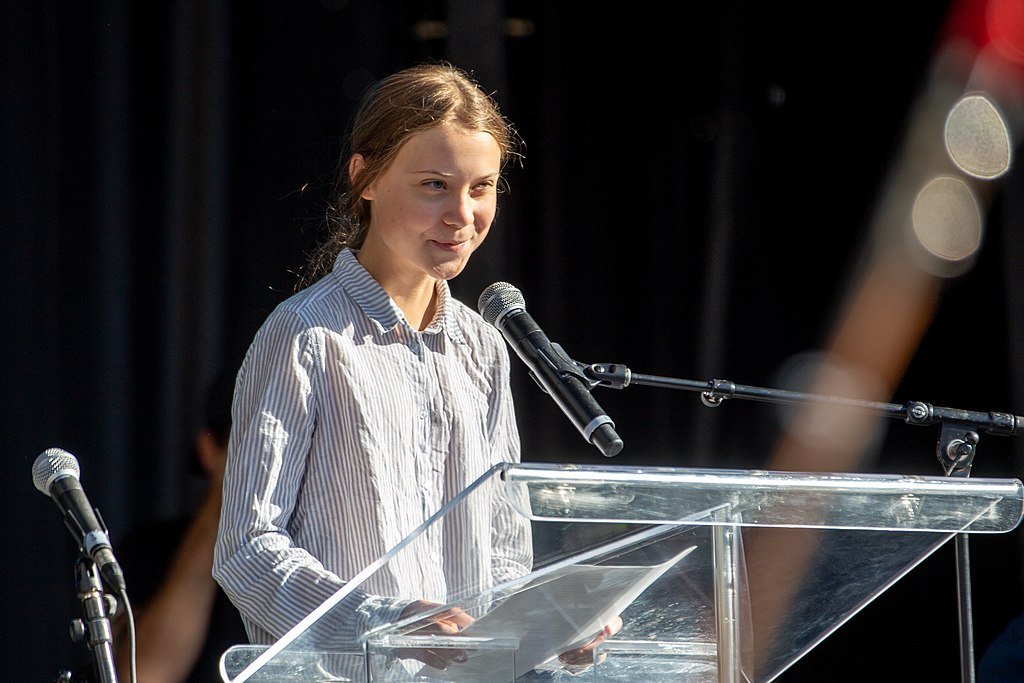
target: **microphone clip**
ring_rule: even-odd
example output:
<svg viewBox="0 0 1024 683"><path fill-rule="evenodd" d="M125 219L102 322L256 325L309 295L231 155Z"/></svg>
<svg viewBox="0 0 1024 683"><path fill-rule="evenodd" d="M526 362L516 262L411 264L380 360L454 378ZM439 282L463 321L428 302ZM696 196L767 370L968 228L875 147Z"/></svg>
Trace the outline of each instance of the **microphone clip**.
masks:
<svg viewBox="0 0 1024 683"><path fill-rule="evenodd" d="M577 364L581 368L587 382L593 387L599 386L617 389L623 389L629 386L632 378L629 368L623 364L607 363L598 363L589 365Z"/></svg>

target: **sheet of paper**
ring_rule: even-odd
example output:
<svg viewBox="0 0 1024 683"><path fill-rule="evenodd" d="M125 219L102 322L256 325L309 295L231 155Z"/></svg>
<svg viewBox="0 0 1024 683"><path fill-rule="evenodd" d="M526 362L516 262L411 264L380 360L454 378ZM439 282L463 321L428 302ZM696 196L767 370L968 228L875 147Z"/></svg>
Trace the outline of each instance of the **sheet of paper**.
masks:
<svg viewBox="0 0 1024 683"><path fill-rule="evenodd" d="M560 654L588 643L616 616L620 614L655 581L697 547L691 544L664 561L654 565L584 564L564 562L549 570L542 570L523 588L505 598L490 611L464 630L462 636L480 638L518 638L520 644L515 652L515 676L518 677ZM467 650L467 662L452 665L443 671L425 667L418 673L427 677L460 683L497 680L494 674L510 670L511 651Z"/></svg>

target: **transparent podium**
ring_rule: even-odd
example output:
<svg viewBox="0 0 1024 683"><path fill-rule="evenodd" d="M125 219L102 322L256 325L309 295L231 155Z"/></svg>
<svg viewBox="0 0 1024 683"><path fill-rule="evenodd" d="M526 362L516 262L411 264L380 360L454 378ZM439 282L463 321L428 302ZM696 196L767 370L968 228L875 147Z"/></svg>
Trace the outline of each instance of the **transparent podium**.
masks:
<svg viewBox="0 0 1024 683"><path fill-rule="evenodd" d="M772 681L957 533L1004 533L1016 528L1024 513L1024 494L1020 480L739 470L506 463L490 470L271 646L236 645L221 656L223 681L480 681L697 682ZM428 625L454 612L473 622L456 634L442 635ZM618 616L622 629L586 651L588 658L561 655L574 652ZM403 619L399 616L412 600L424 600L425 609Z"/></svg>

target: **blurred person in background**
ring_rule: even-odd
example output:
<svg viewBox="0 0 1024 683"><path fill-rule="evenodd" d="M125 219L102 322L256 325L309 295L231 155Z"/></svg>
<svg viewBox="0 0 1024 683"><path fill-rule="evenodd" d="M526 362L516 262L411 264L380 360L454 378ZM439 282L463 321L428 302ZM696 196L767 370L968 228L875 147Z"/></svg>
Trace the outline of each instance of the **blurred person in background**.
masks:
<svg viewBox="0 0 1024 683"><path fill-rule="evenodd" d="M133 529L117 544L119 560L126 577L136 625L136 662L138 683L221 683L218 664L223 652L231 646L248 642L240 615L212 577L213 550L221 511L222 485L231 421L230 413L235 375L234 369L221 371L208 386L203 426L195 433L192 468L195 474L205 478L206 489L199 507L190 513L173 519L159 520ZM119 681L130 681L130 648L125 611L119 610L113 621L115 659Z"/></svg>

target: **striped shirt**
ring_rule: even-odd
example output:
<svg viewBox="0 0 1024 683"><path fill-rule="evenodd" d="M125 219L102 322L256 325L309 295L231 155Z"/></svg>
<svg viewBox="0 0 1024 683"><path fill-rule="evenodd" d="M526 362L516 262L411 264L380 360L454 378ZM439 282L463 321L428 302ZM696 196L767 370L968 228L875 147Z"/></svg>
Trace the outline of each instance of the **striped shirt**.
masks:
<svg viewBox="0 0 1024 683"><path fill-rule="evenodd" d="M375 561L494 464L519 461L520 444L512 401L507 347L498 332L467 306L451 297L447 282L437 282L438 310L433 321L422 333L411 326L395 303L349 251L344 249L327 276L281 303L257 332L236 381L222 511L214 560L213 574L240 611L252 643L272 644L361 570ZM347 647L384 618L390 621L411 598L445 602L450 594L472 594L529 572L532 560L529 524L508 508L495 485L435 525L313 627L317 645Z"/></svg>

